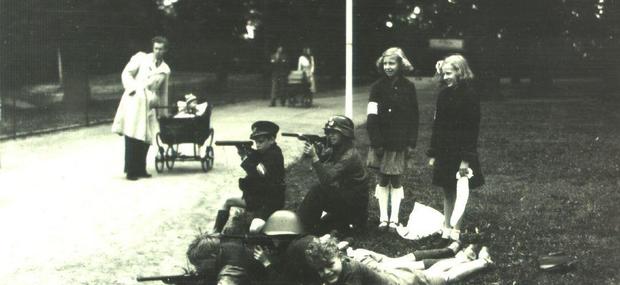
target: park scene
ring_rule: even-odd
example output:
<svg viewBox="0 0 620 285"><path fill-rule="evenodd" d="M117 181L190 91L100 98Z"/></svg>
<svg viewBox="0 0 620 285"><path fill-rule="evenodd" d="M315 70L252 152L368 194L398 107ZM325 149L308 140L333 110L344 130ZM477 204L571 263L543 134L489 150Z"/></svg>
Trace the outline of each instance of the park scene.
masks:
<svg viewBox="0 0 620 285"><path fill-rule="evenodd" d="M0 2L0 218L4 229L0 239L1 284L618 284L620 157L620 95L617 88L620 81L620 8L610 0L491 1L487 0L392 0L386 1L268 0L10 1Z"/></svg>

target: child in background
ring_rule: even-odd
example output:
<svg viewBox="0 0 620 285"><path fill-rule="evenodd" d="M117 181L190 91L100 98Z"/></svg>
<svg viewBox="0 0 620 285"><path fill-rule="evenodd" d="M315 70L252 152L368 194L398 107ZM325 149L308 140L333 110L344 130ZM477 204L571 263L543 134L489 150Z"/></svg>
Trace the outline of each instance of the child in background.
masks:
<svg viewBox="0 0 620 285"><path fill-rule="evenodd" d="M368 168L378 169L378 182L375 189L375 196L378 201L380 213L379 222L379 229L389 228L395 230L399 224L399 215L400 203L404 196L404 191L401 179L406 167L406 163L416 146L419 120L418 107L415 85L403 76L405 72L413 70L413 66L399 47L393 47L386 50L378 59L376 63L377 68L382 75L371 87L367 113L367 125L370 142L370 148L367 161ZM391 210L388 214L388 205L391 205Z"/></svg>
<svg viewBox="0 0 620 285"><path fill-rule="evenodd" d="M432 183L443 188L444 194L444 228L442 236L445 239L459 240L462 218L470 188L476 188L484 184L477 152L477 145L479 133L480 113L480 105L478 95L471 87L474 76L465 58L458 54L447 57L436 65L438 78L442 87L438 95L431 139L430 148L426 153L430 157L429 165L433 167L433 174ZM457 179L460 184L457 188ZM455 208L461 210L455 212Z"/></svg>
<svg viewBox="0 0 620 285"><path fill-rule="evenodd" d="M209 103L205 102L200 104L197 103L197 97L191 93L186 95L185 96L185 101L177 101L178 111L174 118L192 118L198 116L200 116L205 113L206 110Z"/></svg>
<svg viewBox="0 0 620 285"><path fill-rule="evenodd" d="M315 95L316 91L316 85L314 76L315 70L315 61L310 48L308 47L304 47L298 61L298 70L303 71L308 81L310 93Z"/></svg>

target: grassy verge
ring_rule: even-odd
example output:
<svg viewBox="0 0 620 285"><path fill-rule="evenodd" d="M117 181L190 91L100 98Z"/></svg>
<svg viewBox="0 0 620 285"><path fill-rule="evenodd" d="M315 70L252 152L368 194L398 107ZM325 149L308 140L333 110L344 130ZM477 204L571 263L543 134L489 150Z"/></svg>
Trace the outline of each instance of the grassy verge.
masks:
<svg viewBox="0 0 620 285"><path fill-rule="evenodd" d="M490 246L497 268L471 277L464 284L615 284L619 283L620 251L620 214L616 203L620 200L619 186L620 162L620 131L617 127L620 119L614 106L593 98L597 96L596 87L583 85L562 85L551 97L535 98L516 93L499 101L482 102L483 118L479 148L483 169L487 182L485 186L473 192L464 218L465 242ZM430 185L431 176L423 153L428 145L434 99L420 95L421 121L419 141L414 167L408 170L404 181L406 197L401 207L401 219L404 223L412 209L414 199L437 209L442 209L442 190ZM437 237L415 242L402 239L393 234L376 231L378 211L375 199L370 200L369 231L355 238L353 246L368 248L391 255L399 255L421 248L434 248L437 243ZM303 160L289 167L287 174L287 208L296 209L310 185L317 182L315 176L310 174L309 163ZM548 273L537 269L537 256L558 251L562 251L580 260L574 269L564 273ZM356 132L358 150L365 158L368 146L368 138L363 125ZM374 186L374 174L371 183L370 187Z"/></svg>

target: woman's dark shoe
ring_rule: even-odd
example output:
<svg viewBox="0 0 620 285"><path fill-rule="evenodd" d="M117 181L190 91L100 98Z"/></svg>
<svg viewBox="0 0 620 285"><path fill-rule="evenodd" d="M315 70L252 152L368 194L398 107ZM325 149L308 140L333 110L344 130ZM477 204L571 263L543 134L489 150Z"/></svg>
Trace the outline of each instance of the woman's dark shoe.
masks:
<svg viewBox="0 0 620 285"><path fill-rule="evenodd" d="M148 173L144 173L136 176L139 178L148 178L152 177L152 175Z"/></svg>
<svg viewBox="0 0 620 285"><path fill-rule="evenodd" d="M127 180L134 181L138 180L138 176L128 175L126 177Z"/></svg>

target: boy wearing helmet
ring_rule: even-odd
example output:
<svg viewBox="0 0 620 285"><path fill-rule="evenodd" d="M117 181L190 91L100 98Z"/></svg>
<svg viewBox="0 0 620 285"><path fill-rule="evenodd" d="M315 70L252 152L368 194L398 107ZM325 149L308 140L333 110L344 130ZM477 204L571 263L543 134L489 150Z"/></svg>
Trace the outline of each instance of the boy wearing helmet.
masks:
<svg viewBox="0 0 620 285"><path fill-rule="evenodd" d="M354 146L354 124L350 119L344 116L338 115L330 118L324 128L327 141L325 148L306 143L304 150L305 157L311 159L313 168L317 176L319 183L311 188L298 209L299 216L307 231L314 234L318 234L331 228L342 229L347 229L351 226L358 228L364 228L366 223L368 200L368 176L361 158ZM321 222L321 215L323 211L328 213L329 223Z"/></svg>
<svg viewBox="0 0 620 285"><path fill-rule="evenodd" d="M280 210L273 213L267 220L265 225L262 229L262 233L272 241L274 247L256 246L254 249L254 257L265 269L267 273L266 284L318 284L319 278L315 271L305 262L305 251L309 245L316 237L310 235L306 235L301 222L297 214L291 211L285 210Z"/></svg>

